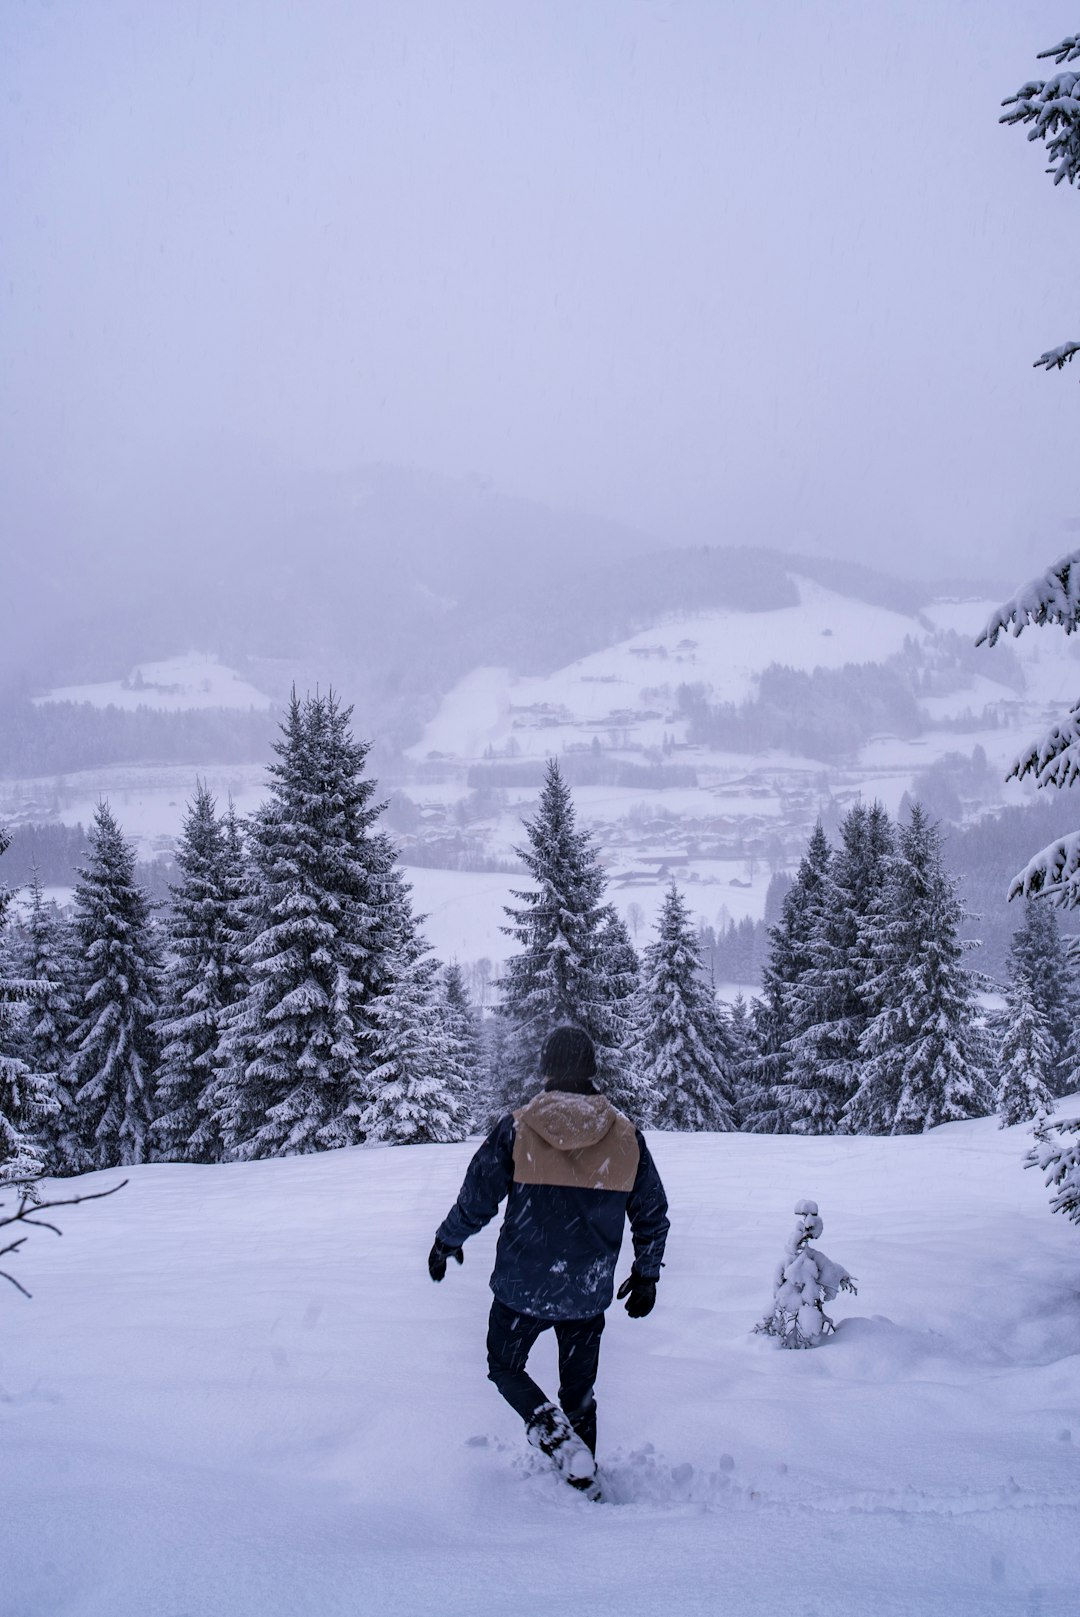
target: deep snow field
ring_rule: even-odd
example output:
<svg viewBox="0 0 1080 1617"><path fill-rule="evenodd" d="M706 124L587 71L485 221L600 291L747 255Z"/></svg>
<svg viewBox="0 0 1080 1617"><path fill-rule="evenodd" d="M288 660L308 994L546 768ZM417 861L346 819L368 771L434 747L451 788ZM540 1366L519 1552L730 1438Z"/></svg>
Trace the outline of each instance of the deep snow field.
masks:
<svg viewBox="0 0 1080 1617"><path fill-rule="evenodd" d="M517 1420L485 1380L484 1339L494 1225L467 1246L465 1265L435 1287L424 1266L434 1229L451 1203L472 1146L358 1150L247 1165L139 1167L117 1197L61 1213L63 1240L35 1231L16 1264L34 1299L0 1291L0 1588L1 1617L415 1617L484 1613L768 1617L1077 1616L1080 1584L1080 1232L1049 1212L1040 1175L1020 1169L1026 1130L1000 1131L992 1119L900 1139L656 1135L651 1142L671 1199L672 1233L656 1311L643 1322L610 1313L599 1379L601 1472L611 1502L595 1506L572 1493L524 1443ZM839 1332L816 1352L788 1353L750 1331L765 1307L796 1199L818 1198L826 1225L819 1247L855 1273L860 1293L832 1306ZM554 1386L551 1335L533 1355L542 1382ZM117 1171L67 1183L92 1190L124 1177Z"/></svg>

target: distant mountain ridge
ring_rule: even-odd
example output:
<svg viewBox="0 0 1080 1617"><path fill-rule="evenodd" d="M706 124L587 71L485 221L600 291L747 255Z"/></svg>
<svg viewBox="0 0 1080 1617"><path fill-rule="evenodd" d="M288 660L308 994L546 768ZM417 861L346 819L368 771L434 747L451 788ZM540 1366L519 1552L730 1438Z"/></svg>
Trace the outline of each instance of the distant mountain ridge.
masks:
<svg viewBox="0 0 1080 1617"><path fill-rule="evenodd" d="M135 494L122 531L107 540L87 517L86 536L50 533L15 551L8 572L19 607L0 653L0 689L13 696L124 677L135 665L196 649L213 653L279 702L292 684L335 683L357 706L365 729L383 728L403 743L457 678L480 663L504 664L521 673L546 673L649 625L668 612L723 606L757 612L798 601L795 576L808 577L857 600L913 614L931 598L929 589L861 565L738 545L679 547L601 519L556 511L485 486L389 466L369 466L350 476L286 475L280 468L246 463L190 467L165 486Z"/></svg>

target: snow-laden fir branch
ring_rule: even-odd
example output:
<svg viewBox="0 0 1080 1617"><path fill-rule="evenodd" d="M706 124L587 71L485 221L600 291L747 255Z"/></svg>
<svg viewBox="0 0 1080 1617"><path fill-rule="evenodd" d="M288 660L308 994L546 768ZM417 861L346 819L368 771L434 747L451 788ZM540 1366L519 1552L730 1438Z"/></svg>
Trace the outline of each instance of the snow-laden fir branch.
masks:
<svg viewBox="0 0 1080 1617"><path fill-rule="evenodd" d="M1074 550L1062 556L1043 574L1023 586L991 615L975 644L993 646L1002 633L1018 636L1027 626L1055 624L1071 635L1080 625L1080 551ZM1012 881L1008 897L1046 895L1066 909L1080 906L1080 831L1061 838L1038 852ZM1054 726L1043 739L1030 745L1014 762L1008 778L1032 778L1037 786L1068 787L1080 776L1080 702L1076 702L1064 721Z"/></svg>
<svg viewBox="0 0 1080 1617"><path fill-rule="evenodd" d="M1052 786L1060 788L1071 786L1080 775L1080 701L1071 708L1067 720L1054 726L1044 737L1030 745L1017 756L1006 778L1021 780L1031 777L1037 787Z"/></svg>
<svg viewBox="0 0 1080 1617"><path fill-rule="evenodd" d="M1037 852L1023 869L1013 878L1008 891L1008 898L1044 896L1051 898L1062 908L1070 909L1080 906L1080 832L1074 832L1053 842Z"/></svg>
<svg viewBox="0 0 1080 1617"><path fill-rule="evenodd" d="M1055 624L1072 634L1080 625L1080 550L1074 550L1062 556L1043 574L1027 583L993 613L976 641L976 645L988 644L992 648L1002 632L1017 636L1029 625Z"/></svg>
<svg viewBox="0 0 1080 1617"><path fill-rule="evenodd" d="M1067 38L1055 46L1041 52L1037 53L1037 59L1041 60L1050 58L1054 59L1057 65L1061 66L1072 60L1080 60L1080 33Z"/></svg>
<svg viewBox="0 0 1080 1617"><path fill-rule="evenodd" d="M1080 343L1069 341L1045 352L1033 363L1033 368L1045 368L1048 372L1053 369L1062 369L1080 350Z"/></svg>
<svg viewBox="0 0 1080 1617"><path fill-rule="evenodd" d="M1051 174L1056 185L1064 180L1071 184L1080 179L1080 74L1067 68L1067 63L1080 59L1080 36L1073 35L1038 56L1041 60L1052 56L1058 66L1066 69L1045 80L1029 80L1001 103L1005 110L999 122L1010 124L1032 124L1027 137L1030 141L1043 140L1050 163L1047 172Z"/></svg>
<svg viewBox="0 0 1080 1617"><path fill-rule="evenodd" d="M1051 1206L1053 1211L1063 1213L1074 1222L1080 1223L1080 1118L1050 1120L1035 1128L1035 1143L1027 1153L1025 1167L1038 1167L1046 1174L1045 1184L1052 1189Z"/></svg>

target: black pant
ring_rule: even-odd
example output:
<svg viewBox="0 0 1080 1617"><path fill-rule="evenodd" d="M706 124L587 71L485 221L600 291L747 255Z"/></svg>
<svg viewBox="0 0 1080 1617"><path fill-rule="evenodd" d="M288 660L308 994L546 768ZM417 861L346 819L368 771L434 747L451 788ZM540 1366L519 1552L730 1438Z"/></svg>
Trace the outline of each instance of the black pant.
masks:
<svg viewBox="0 0 1080 1617"><path fill-rule="evenodd" d="M503 1396L527 1423L539 1407L550 1400L525 1370L527 1359L539 1335L549 1327L555 1330L558 1346L560 1379L559 1402L573 1428L595 1455L596 1441L596 1406L593 1389L597 1372L600 1341L605 1322L604 1313L585 1320L544 1320L515 1312L495 1299L491 1310L487 1340L488 1376Z"/></svg>

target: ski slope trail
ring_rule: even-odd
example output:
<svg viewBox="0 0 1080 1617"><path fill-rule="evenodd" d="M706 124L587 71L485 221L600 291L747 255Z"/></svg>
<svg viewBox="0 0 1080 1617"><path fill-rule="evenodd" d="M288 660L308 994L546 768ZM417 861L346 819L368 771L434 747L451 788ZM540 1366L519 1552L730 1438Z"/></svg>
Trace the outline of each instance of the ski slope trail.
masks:
<svg viewBox="0 0 1080 1617"><path fill-rule="evenodd" d="M992 1119L904 1139L654 1135L650 1142L671 1200L672 1235L655 1313L641 1322L611 1310L598 1383L602 1506L576 1497L525 1444L518 1422L485 1379L484 1340L495 1226L471 1242L442 1285L431 1285L424 1263L435 1227L453 1201L471 1146L339 1151L318 1157L208 1168L160 1165L131 1170L119 1196L63 1214L64 1240L34 1231L17 1264L34 1300L0 1294L0 1617L322 1617L594 1614L759 1617L1077 1617L1080 1581L1080 1237L1049 1210L1039 1174L1021 1170L1026 1130L1000 1131ZM830 1305L839 1331L815 1352L789 1353L751 1331L765 1309L796 1199L818 1200L826 1226L818 1246L857 1276L859 1293ZM555 1390L550 1332L533 1354L538 1380ZM124 1176L112 1172L75 1182L96 1190Z"/></svg>

